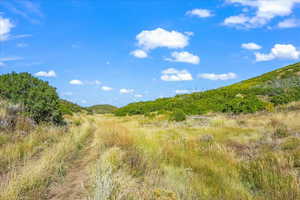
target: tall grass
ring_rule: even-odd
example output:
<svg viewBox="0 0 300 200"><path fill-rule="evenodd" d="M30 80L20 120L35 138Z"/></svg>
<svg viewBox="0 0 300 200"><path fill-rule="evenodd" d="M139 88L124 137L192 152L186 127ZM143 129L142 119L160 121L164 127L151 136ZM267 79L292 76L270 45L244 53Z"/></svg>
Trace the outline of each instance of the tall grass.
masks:
<svg viewBox="0 0 300 200"><path fill-rule="evenodd" d="M45 152L41 156L38 160L29 161L20 171L12 172L8 183L1 186L0 195L0 200L15 200L23 198L31 191L39 191L39 189L48 185L51 180L55 175L59 175L62 169L70 157L75 154L79 151L83 144L92 133L93 127L91 123L86 122L80 127L71 129L70 133L67 134L61 138L60 142L52 148Z"/></svg>
<svg viewBox="0 0 300 200"><path fill-rule="evenodd" d="M264 199L277 200L285 199L292 200L298 200L300 191L294 159L298 159L296 139L289 139L294 130L299 130L296 116L300 113L287 113L275 112L271 114L242 115L238 118L217 115L210 118L208 122L201 126L197 123L189 120L185 123L163 125L154 118L134 117L101 119L101 129L96 133L102 153L95 166L92 174L94 192L90 198L95 200L128 199L154 199L209 200L213 199L220 200L260 200ZM281 126L287 127L288 134L281 137L272 137ZM201 139L206 135L210 136L210 140Z"/></svg>
<svg viewBox="0 0 300 200"><path fill-rule="evenodd" d="M14 166L17 166L17 162L21 161L23 162L28 159L47 148L53 144L58 142L61 136L63 136L64 128L54 127L40 127L35 130L31 133L22 139L18 140L14 143L4 143L0 150L0 170L2 173L5 172ZM9 135L15 134L14 132ZM9 137L14 137L12 136L6 136Z"/></svg>

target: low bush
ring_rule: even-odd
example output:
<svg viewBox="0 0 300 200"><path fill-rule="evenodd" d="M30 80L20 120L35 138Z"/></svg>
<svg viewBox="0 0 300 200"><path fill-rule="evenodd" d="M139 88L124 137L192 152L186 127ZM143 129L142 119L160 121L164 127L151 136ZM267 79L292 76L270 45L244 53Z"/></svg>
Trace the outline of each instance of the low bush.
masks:
<svg viewBox="0 0 300 200"><path fill-rule="evenodd" d="M186 120L186 116L184 112L180 109L176 109L170 116L170 120L172 121L181 122L179 121L184 121Z"/></svg>

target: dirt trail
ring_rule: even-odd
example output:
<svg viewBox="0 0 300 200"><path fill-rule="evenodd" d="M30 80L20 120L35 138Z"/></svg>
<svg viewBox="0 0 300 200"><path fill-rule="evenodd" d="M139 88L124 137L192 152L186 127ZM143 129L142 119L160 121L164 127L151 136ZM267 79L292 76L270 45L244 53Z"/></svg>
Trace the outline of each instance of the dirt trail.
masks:
<svg viewBox="0 0 300 200"><path fill-rule="evenodd" d="M93 139L91 137L87 142L85 146L81 151L77 158L69 163L68 162L68 167L65 172L66 175L61 179L51 184L48 189L47 193L44 199L51 200L80 200L87 199L89 192L89 179L90 177L88 173L91 165L96 159L98 155L94 148L91 144Z"/></svg>

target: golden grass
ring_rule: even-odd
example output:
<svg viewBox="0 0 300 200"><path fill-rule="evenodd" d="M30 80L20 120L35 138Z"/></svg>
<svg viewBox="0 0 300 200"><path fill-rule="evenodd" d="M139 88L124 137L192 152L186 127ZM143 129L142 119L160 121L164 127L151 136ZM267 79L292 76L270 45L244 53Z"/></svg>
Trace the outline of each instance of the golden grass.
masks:
<svg viewBox="0 0 300 200"><path fill-rule="evenodd" d="M93 130L92 123L86 122L80 127L71 129L70 133L69 133L62 137L59 143L52 148L45 152L41 155L40 159L31 161L26 164L20 171L12 172L10 176L9 182L1 186L0 195L0 200L15 200L19 199L24 198L27 192L37 190L42 187L47 185L53 176L59 174L66 161L80 149L85 141L91 134Z"/></svg>
<svg viewBox="0 0 300 200"><path fill-rule="evenodd" d="M13 143L4 144L0 149L0 169L3 173L12 167L12 166L16 166L19 161L23 162L28 159L47 148L53 144L59 142L60 138L64 133L64 129L56 127L42 127L37 129L32 133L24 137L24 138ZM13 136L13 133L9 134Z"/></svg>
<svg viewBox="0 0 300 200"><path fill-rule="evenodd" d="M97 134L102 144L102 151L106 152L101 156L94 169L94 195L91 199L99 200L106 199L121 199L118 195L125 195L127 199L182 199L186 200L207 199L238 200L245 199L253 200L270 199L298 199L300 190L296 170L293 166L293 158L285 160L286 152L279 149L275 153L271 148L276 145L276 141L265 146L261 141L267 136L271 136L278 127L287 126L289 133L299 129L299 111L286 112L262 113L251 115L242 115L237 118L224 115L217 115L209 117L203 125L193 119L183 123L165 122L163 117L153 118L135 116L120 118L109 116L100 120L102 129ZM290 140L283 138L282 140L287 142L283 147L290 150L296 157L295 148L295 141L291 144ZM212 139L207 142L201 138L209 134ZM127 185L120 180L126 180ZM109 163L109 167L102 163ZM274 155L267 154L273 151ZM105 198L100 194L106 194Z"/></svg>
<svg viewBox="0 0 300 200"><path fill-rule="evenodd" d="M295 200L300 199L300 186L298 177L300 162L300 136L296 134L300 129L300 110L295 109L299 104L293 104L288 112L280 110L269 113L258 113L249 115L231 116L217 114L198 119L189 118L184 122L176 123L168 121L166 117L161 115L148 117L137 116L115 117L111 115L74 116L67 119L74 125L68 132L58 136L50 130L46 131L44 137L35 132L18 141L15 145L3 142L0 152L12 152L8 155L2 157L12 158L11 167L20 160L19 153L24 151L25 165L14 171L10 171L8 182L2 183L0 191L0 200L13 200L30 198L30 193L43 191L56 176L63 175L64 169L70 162L70 158L76 156L82 147L88 147L87 157L93 160L88 164L91 168L88 187L90 192L88 199L93 200L125 200L129 199L148 200L243 200ZM53 140L52 145L42 144L49 139ZM37 157L33 156L39 149L43 150ZM25 147L18 150L18 145Z"/></svg>

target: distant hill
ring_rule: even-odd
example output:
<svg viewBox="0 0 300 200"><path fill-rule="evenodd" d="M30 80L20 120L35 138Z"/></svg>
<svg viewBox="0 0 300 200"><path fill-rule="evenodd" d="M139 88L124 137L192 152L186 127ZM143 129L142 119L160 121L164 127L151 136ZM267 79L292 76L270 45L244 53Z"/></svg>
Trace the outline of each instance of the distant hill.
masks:
<svg viewBox="0 0 300 200"><path fill-rule="evenodd" d="M197 92L190 94L180 95L170 98L162 98L152 101L133 103L119 109L114 113L119 116L141 114L148 114L152 112L172 112L177 109L182 109L187 115L196 115L211 112L245 113L252 113L261 110L273 110L275 105L290 103L288 102L300 100L300 63L296 63L273 71L254 78L249 79L232 85L212 90L201 92Z"/></svg>
<svg viewBox="0 0 300 200"><path fill-rule="evenodd" d="M118 109L117 107L111 105L105 104L101 104L103 105L96 105L85 108L90 112L97 114L103 114L112 113Z"/></svg>

